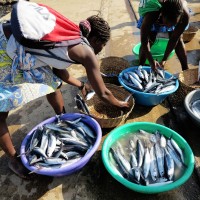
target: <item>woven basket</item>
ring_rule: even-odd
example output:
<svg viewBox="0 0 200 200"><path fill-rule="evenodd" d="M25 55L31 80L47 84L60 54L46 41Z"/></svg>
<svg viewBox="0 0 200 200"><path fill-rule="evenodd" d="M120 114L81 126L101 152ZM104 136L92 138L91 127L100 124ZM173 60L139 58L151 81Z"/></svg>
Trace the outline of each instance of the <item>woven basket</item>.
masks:
<svg viewBox="0 0 200 200"><path fill-rule="evenodd" d="M90 114L96 121L100 124L101 128L112 128L117 126L123 124L131 112L135 104L135 102L133 96L129 99L130 108L123 111L125 112L121 113L122 110L116 107L104 102L98 98L99 97L95 94L92 99L89 100L85 102L88 106ZM124 101L130 94L130 93L123 88L123 87L112 84L106 83L106 87L110 90L117 99ZM83 111L78 110L81 112Z"/></svg>
<svg viewBox="0 0 200 200"><path fill-rule="evenodd" d="M183 40L186 44L186 42L190 42L194 37L198 30L198 28L193 26L189 26L189 28L183 32Z"/></svg>
<svg viewBox="0 0 200 200"><path fill-rule="evenodd" d="M115 77L106 77L102 76L103 79L105 83L109 83L113 84L120 85L119 80L118 82L118 77L117 77L120 72L125 69L129 67L129 62L126 60L122 58L113 56L112 57L108 57L101 59L99 64L100 68L100 71L105 74L114 74L117 76Z"/></svg>
<svg viewBox="0 0 200 200"><path fill-rule="evenodd" d="M173 106L178 106L182 104L187 94L192 91L198 88L200 88L200 83L198 81L198 68L194 68L196 69L189 69L184 71L180 73L178 78L179 80L179 86L178 90L174 93L170 95L168 97Z"/></svg>

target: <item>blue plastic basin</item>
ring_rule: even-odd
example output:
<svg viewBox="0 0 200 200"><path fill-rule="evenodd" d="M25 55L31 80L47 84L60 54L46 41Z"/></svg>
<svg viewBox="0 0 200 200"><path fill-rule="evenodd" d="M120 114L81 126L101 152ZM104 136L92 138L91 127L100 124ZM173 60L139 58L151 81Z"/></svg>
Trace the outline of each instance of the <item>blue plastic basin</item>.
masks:
<svg viewBox="0 0 200 200"><path fill-rule="evenodd" d="M90 117L86 115L77 113L69 113L61 116L61 119L74 120L80 117L83 117L82 121L91 127L97 135L96 140L93 146L87 153L84 157L75 163L71 164L72 165L65 166L58 168L43 168L39 169L34 166L30 166L26 156L25 153L25 149L26 145L29 140L29 139L33 133L33 131L39 127L44 125L45 124L54 122L57 118L56 117L52 117L42 122L36 126L27 134L22 143L21 147L20 152L22 156L21 157L22 162L26 168L30 170L30 171L34 171L35 173L49 176L62 176L71 174L77 171L86 165L87 163L96 151L98 148L100 144L102 136L102 131L100 126L97 121Z"/></svg>
<svg viewBox="0 0 200 200"><path fill-rule="evenodd" d="M146 106L154 106L159 104L163 102L167 96L173 93L178 89L179 85L179 83L177 79L176 82L176 87L172 90L168 92L160 94L149 93L145 93L137 90L135 90L124 84L122 77L124 72L134 71L138 66L133 66L135 67L131 67L124 70L120 73L118 78L121 85L131 93L132 93L135 99L135 102L138 104ZM143 66L143 69L147 71L148 72L150 72L151 67ZM165 71L165 77L167 78L169 78L173 75Z"/></svg>

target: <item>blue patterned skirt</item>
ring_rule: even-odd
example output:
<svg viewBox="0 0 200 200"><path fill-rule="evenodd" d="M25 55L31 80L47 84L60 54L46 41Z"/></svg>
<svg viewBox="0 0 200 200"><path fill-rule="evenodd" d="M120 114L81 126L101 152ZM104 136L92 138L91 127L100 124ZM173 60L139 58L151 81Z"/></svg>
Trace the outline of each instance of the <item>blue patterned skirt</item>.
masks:
<svg viewBox="0 0 200 200"><path fill-rule="evenodd" d="M2 26L0 23L0 112L7 112L25 104L35 99L50 93L54 92L62 82L58 77L54 75L51 68L47 66L40 67L36 69L24 70L16 68L13 71L13 62L10 58L6 53L7 40L2 30Z"/></svg>
<svg viewBox="0 0 200 200"><path fill-rule="evenodd" d="M151 31L154 32L160 32L164 33L166 32L170 32L174 31L175 27L175 26L168 27L166 26L161 26L158 24L153 24L151 28ZM141 16L137 23L137 28L138 28L140 29L142 25L144 17ZM185 29L186 31L189 27L189 23Z"/></svg>

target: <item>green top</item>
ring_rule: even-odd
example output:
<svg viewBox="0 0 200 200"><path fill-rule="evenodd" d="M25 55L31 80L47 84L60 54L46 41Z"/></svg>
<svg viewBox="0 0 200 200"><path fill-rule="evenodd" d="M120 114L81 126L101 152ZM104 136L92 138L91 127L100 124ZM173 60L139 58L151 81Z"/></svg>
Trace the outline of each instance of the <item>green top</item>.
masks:
<svg viewBox="0 0 200 200"><path fill-rule="evenodd" d="M161 5L159 1L157 0L140 0L139 9L139 15L141 16L145 16L146 13L154 11L159 11L162 6Z"/></svg>

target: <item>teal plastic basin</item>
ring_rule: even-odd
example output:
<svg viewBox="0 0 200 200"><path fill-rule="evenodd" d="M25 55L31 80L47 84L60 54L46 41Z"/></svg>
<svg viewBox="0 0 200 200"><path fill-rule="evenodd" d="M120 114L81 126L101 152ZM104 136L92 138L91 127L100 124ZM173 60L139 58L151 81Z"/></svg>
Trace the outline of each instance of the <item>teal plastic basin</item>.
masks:
<svg viewBox="0 0 200 200"><path fill-rule="evenodd" d="M169 39L162 38L158 38L152 46L151 49L151 53L155 61L156 59L159 62L161 62L165 52ZM139 58L139 52L141 45L141 43L139 43L133 47L132 52L135 54L136 58L140 59ZM169 59L174 56L175 52L174 49L170 54L168 58ZM147 59L144 63L149 65L149 61Z"/></svg>
<svg viewBox="0 0 200 200"><path fill-rule="evenodd" d="M189 145L185 140L183 137L182 137L176 132L162 125L154 123L148 122L133 122L135 123L131 123L120 126L116 128L112 131L110 133L105 140L102 147L102 159L106 169L112 176L114 178L123 185L128 188L137 192L151 194L164 192L175 189L185 183L190 177L193 171L194 167L194 156L192 151ZM111 146L118 140L122 137L128 134L133 133L139 130L140 129L142 129L149 132L153 132L157 130L162 134L168 138L172 136L172 137L184 152L185 163L186 167L184 172L182 176L178 179L172 183L165 185L159 186L145 186L136 184L129 181L121 176L120 175L118 171L114 168L112 164L110 164L109 155L109 151Z"/></svg>

